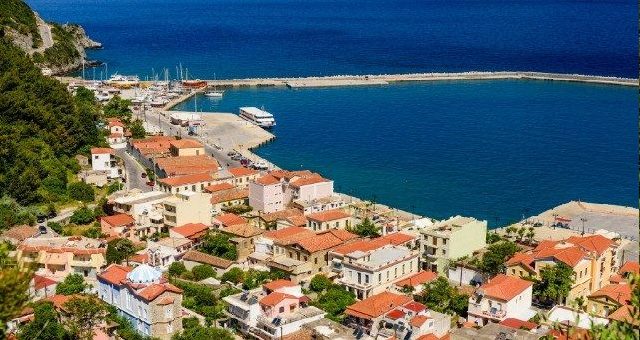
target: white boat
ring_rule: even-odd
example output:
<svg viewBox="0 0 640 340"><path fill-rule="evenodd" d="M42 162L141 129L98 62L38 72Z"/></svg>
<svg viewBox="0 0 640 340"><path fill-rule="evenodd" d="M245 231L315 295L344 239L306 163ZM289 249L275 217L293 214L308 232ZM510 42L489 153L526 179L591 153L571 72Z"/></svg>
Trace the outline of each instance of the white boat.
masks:
<svg viewBox="0 0 640 340"><path fill-rule="evenodd" d="M108 93L108 92L101 91L95 94L96 99L100 102L102 102L110 100L113 96Z"/></svg>
<svg viewBox="0 0 640 340"><path fill-rule="evenodd" d="M265 128L273 128L276 124L275 120L272 114L262 109L259 109L255 107L242 107L238 110L240 111L239 116L244 119L260 127Z"/></svg>
<svg viewBox="0 0 640 340"><path fill-rule="evenodd" d="M210 91L203 94L207 97L214 98L219 98L223 97L224 91Z"/></svg>
<svg viewBox="0 0 640 340"><path fill-rule="evenodd" d="M125 76L117 74L116 74L112 76L111 76L109 80L107 80L107 83L114 86L123 87L129 87L136 86L138 85L140 81L139 77L135 76Z"/></svg>

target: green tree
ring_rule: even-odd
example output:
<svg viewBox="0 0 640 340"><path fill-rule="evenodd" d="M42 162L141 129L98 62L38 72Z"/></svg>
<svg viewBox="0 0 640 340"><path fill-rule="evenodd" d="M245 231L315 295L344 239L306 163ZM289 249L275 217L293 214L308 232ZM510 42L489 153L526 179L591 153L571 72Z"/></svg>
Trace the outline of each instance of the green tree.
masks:
<svg viewBox="0 0 640 340"><path fill-rule="evenodd" d="M168 274L171 276L178 277L184 273L188 271L187 270L185 266L182 262L177 261L172 263L171 264L168 269Z"/></svg>
<svg viewBox="0 0 640 340"><path fill-rule="evenodd" d="M487 231L486 238L486 243L488 244L492 244L502 240L502 237L498 234L494 232Z"/></svg>
<svg viewBox="0 0 640 340"><path fill-rule="evenodd" d="M88 340L93 339L94 328L101 323L107 318L107 310L102 302L93 297L78 297L70 299L64 305L67 315L65 323L71 334L73 334L75 338Z"/></svg>
<svg viewBox="0 0 640 340"><path fill-rule="evenodd" d="M574 274L573 269L564 263L560 262L555 265L546 266L540 270L540 280L534 283L533 291L533 295L544 301L552 301L559 304L568 296L574 281L573 278Z"/></svg>
<svg viewBox="0 0 640 340"><path fill-rule="evenodd" d="M4 338L7 322L20 313L26 306L29 300L28 289L32 274L29 270L20 270L9 258L9 247L5 244L0 242L0 338Z"/></svg>
<svg viewBox="0 0 640 340"><path fill-rule="evenodd" d="M212 339L221 340L233 340L234 338L232 334L228 330L219 328L209 327L205 327L198 325L193 325L193 327L186 328L180 333L175 334L172 336L172 340L208 340Z"/></svg>
<svg viewBox="0 0 640 340"><path fill-rule="evenodd" d="M360 223L353 227L348 227L347 230L358 235L362 237L379 237L380 235L379 228L375 226L375 225L368 217L364 217L366 218Z"/></svg>
<svg viewBox="0 0 640 340"><path fill-rule="evenodd" d="M82 234L84 236L90 238L96 239L103 238L102 229L101 231L100 225L96 226L97 222L93 224L93 226L85 230Z"/></svg>
<svg viewBox="0 0 640 340"><path fill-rule="evenodd" d="M310 282L309 287L312 291L319 292L321 292L325 290L330 286L332 285L332 281L326 277L326 275L321 274L317 274L312 278Z"/></svg>
<svg viewBox="0 0 640 340"><path fill-rule="evenodd" d="M522 228L518 228L516 232L517 234L517 239L518 241L522 241L526 233L526 228L524 227L520 227Z"/></svg>
<svg viewBox="0 0 640 340"><path fill-rule="evenodd" d="M94 190L92 186L86 183L82 182L71 183L68 187L68 193L70 198L84 202L91 202L95 200L95 194Z"/></svg>
<svg viewBox="0 0 640 340"><path fill-rule="evenodd" d="M61 224L60 223L51 221L52 222L47 222L47 226L54 231L59 234L62 234L63 230L63 228Z"/></svg>
<svg viewBox="0 0 640 340"><path fill-rule="evenodd" d="M59 321L58 315L52 303L47 301L45 302L38 303L33 307L34 311L34 319L21 328L18 334L18 339L23 340L31 340L35 339L42 340L53 340L68 339L70 338L63 326Z"/></svg>
<svg viewBox="0 0 640 340"><path fill-rule="evenodd" d="M345 290L344 288L338 285L332 285L327 288L326 292L318 296L317 300L313 301L312 305L327 312L327 318L328 318L337 322L341 322L344 316L343 313L347 307L355 303L356 299L354 294Z"/></svg>
<svg viewBox="0 0 640 340"><path fill-rule="evenodd" d="M200 325L199 322L198 318L194 317L189 317L187 318L183 318L182 321L182 325L183 329L185 329L195 327Z"/></svg>
<svg viewBox="0 0 640 340"><path fill-rule="evenodd" d="M104 117L111 118L117 118L126 124L130 123L132 115L132 111L129 107L132 105L130 100L123 99L116 95L106 104L103 111Z"/></svg>
<svg viewBox="0 0 640 340"><path fill-rule="evenodd" d="M135 253L135 248L133 244L130 240L126 239L116 239L111 241L107 244L106 257L107 263L121 263L126 260Z"/></svg>
<svg viewBox="0 0 640 340"><path fill-rule="evenodd" d="M460 316L465 316L468 306L468 295L461 293L454 287L450 285L447 279L443 277L438 277L437 279L427 284L424 290L418 295L416 297L419 302L423 303L430 308L438 312L452 314L454 313Z"/></svg>
<svg viewBox="0 0 640 340"><path fill-rule="evenodd" d="M478 267L486 276L491 277L496 275L496 274L504 272L505 268L505 262L519 250L519 247L513 242L505 240L500 242L494 243L488 246L487 250L484 254Z"/></svg>
<svg viewBox="0 0 640 340"><path fill-rule="evenodd" d="M83 276L80 274L74 273L76 274L71 274L66 277L63 281L56 286L56 294L66 295L70 295L83 293L88 286L85 282Z"/></svg>
<svg viewBox="0 0 640 340"><path fill-rule="evenodd" d="M199 248L202 252L230 260L234 261L237 260L237 250L235 245L230 242L230 236L219 233L208 233L201 241Z"/></svg>
<svg viewBox="0 0 640 340"><path fill-rule="evenodd" d="M202 264L200 265L194 266L191 271L194 277L194 279L198 281L203 280L207 278L213 277L214 278L216 277L216 273L212 266L206 264Z"/></svg>
<svg viewBox="0 0 640 340"><path fill-rule="evenodd" d="M137 139L141 139L146 137L146 132L144 128L141 120L135 119L137 120L133 120L129 126L129 130L131 133L131 138Z"/></svg>
<svg viewBox="0 0 640 340"><path fill-rule="evenodd" d="M235 267L229 270L222 275L221 280L223 282L231 282L235 284L237 284L243 281L245 273L239 268Z"/></svg>
<svg viewBox="0 0 640 340"><path fill-rule="evenodd" d="M75 210L69 220L69 222L75 224L82 225L90 223L94 221L95 217L94 211L86 206L82 206L82 207Z"/></svg>

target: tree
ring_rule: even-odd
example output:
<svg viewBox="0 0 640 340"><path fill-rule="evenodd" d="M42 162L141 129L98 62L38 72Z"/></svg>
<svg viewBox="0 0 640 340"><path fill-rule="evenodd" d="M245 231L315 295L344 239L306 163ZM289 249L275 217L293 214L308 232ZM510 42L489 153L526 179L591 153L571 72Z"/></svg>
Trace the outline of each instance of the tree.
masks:
<svg viewBox="0 0 640 340"><path fill-rule="evenodd" d="M517 232L517 240L521 242L526 232L526 228L524 227L520 227L522 228L518 228L516 234Z"/></svg>
<svg viewBox="0 0 640 340"><path fill-rule="evenodd" d="M107 244L106 259L108 264L115 263L120 263L126 260L135 253L135 248L133 244L130 240L126 239L116 239L111 241Z"/></svg>
<svg viewBox="0 0 640 340"><path fill-rule="evenodd" d="M66 339L70 338L63 326L58 320L58 315L52 303L47 301L45 302L38 303L33 307L34 311L34 320L23 326L18 334L18 339L23 340L31 340L35 339L42 340L53 340Z"/></svg>
<svg viewBox="0 0 640 340"><path fill-rule="evenodd" d="M56 287L56 294L66 295L70 295L83 293L88 286L85 282L82 274L71 274L66 277L63 282L59 283Z"/></svg>
<svg viewBox="0 0 640 340"><path fill-rule="evenodd" d="M216 277L216 273L212 266L206 264L202 264L200 265L194 266L191 271L194 277L194 279L198 281L203 280L207 278L213 277L214 278Z"/></svg>
<svg viewBox="0 0 640 340"><path fill-rule="evenodd" d="M366 216L365 219L354 227L352 228L347 228L347 230L358 235L362 237L379 237L380 233L378 229L372 221Z"/></svg>
<svg viewBox="0 0 640 340"><path fill-rule="evenodd" d="M309 287L312 291L319 292L321 292L327 289L332 283L332 281L322 274L317 274L312 278L310 282Z"/></svg>
<svg viewBox="0 0 640 340"><path fill-rule="evenodd" d="M230 260L234 261L237 260L237 250L235 245L230 242L230 236L219 233L210 233L203 237L199 248L202 252Z"/></svg>
<svg viewBox="0 0 640 340"><path fill-rule="evenodd" d="M219 328L207 327L200 326L199 324L195 325L191 324L194 326L185 329L180 333L175 334L172 336L172 340L207 340L211 339L222 340L233 340L234 338L232 334L228 330Z"/></svg>
<svg viewBox="0 0 640 340"><path fill-rule="evenodd" d="M79 224L77 225L82 225L90 223L94 221L95 217L94 211L90 209L86 206L82 206L81 208L75 210L69 220L70 223Z"/></svg>
<svg viewBox="0 0 640 340"><path fill-rule="evenodd" d="M145 138L146 134L146 132L144 128L141 120L135 119L137 120L133 120L129 126L129 130L131 133L131 137L135 139L140 139Z"/></svg>
<svg viewBox="0 0 640 340"><path fill-rule="evenodd" d="M47 226L54 231L59 234L62 234L63 230L63 228L61 224L57 222L49 221L51 222L47 222Z"/></svg>
<svg viewBox="0 0 640 340"><path fill-rule="evenodd" d="M187 271L187 270L185 266L182 262L177 262L178 261L171 263L171 264L168 269L168 273L171 277L172 276L178 277Z"/></svg>
<svg viewBox="0 0 640 340"><path fill-rule="evenodd" d="M101 300L91 297L79 297L71 299L64 304L65 309L68 315L65 322L71 334L78 339L93 339L94 328L105 320L107 316L107 311Z"/></svg>
<svg viewBox="0 0 640 340"><path fill-rule="evenodd" d="M508 238L512 236L512 234L516 233L517 229L515 226L510 226L505 229Z"/></svg>
<svg viewBox="0 0 640 340"><path fill-rule="evenodd" d="M535 229L533 227L529 227L527 232L525 236L526 237L529 244L531 244L532 243L535 236Z"/></svg>
<svg viewBox="0 0 640 340"><path fill-rule="evenodd" d="M132 111L129 107L131 106L131 101L123 99L116 95L106 104L103 110L104 117L111 118L117 118L126 124L130 123L132 115Z"/></svg>
<svg viewBox="0 0 640 340"><path fill-rule="evenodd" d="M495 276L496 274L504 272L506 260L515 254L519 249L515 243L507 240L489 245L478 267L487 277Z"/></svg>
<svg viewBox="0 0 640 340"><path fill-rule="evenodd" d="M342 313L346 310L347 307L355 303L356 299L354 294L345 290L344 288L338 285L332 285L326 289L325 293L318 296L317 300L312 302L312 305L327 312L327 318L339 322L341 321L343 317Z"/></svg>
<svg viewBox="0 0 640 340"><path fill-rule="evenodd" d="M488 244L492 244L502 240L502 237L498 234L494 232L487 231L486 238L486 243Z"/></svg>
<svg viewBox="0 0 640 340"><path fill-rule="evenodd" d="M200 325L199 322L198 318L194 317L189 317L187 318L183 318L182 321L182 325L183 329L185 329L195 327Z"/></svg>
<svg viewBox="0 0 640 340"><path fill-rule="evenodd" d="M438 277L437 279L427 284L424 290L417 296L417 300L432 309L438 312L451 314L454 313L460 316L466 315L468 304L468 295L461 293L454 287L450 285L447 279L443 277Z"/></svg>
<svg viewBox="0 0 640 340"><path fill-rule="evenodd" d="M245 204L239 204L235 205L223 207L221 208L225 212L232 213L238 215L240 215L251 211L254 209L250 206Z"/></svg>
<svg viewBox="0 0 640 340"><path fill-rule="evenodd" d="M4 338L7 323L25 308L29 300L28 287L32 276L30 271L20 269L9 261L9 250L6 244L0 242L0 338Z"/></svg>
<svg viewBox="0 0 640 340"><path fill-rule="evenodd" d="M96 222L94 225L84 231L82 235L89 238L98 239L103 237L102 231L100 225Z"/></svg>
<svg viewBox="0 0 640 340"><path fill-rule="evenodd" d="M95 200L95 194L94 190L92 186L86 183L82 182L77 182L69 184L68 189L68 194L72 199L84 202L91 202Z"/></svg>
<svg viewBox="0 0 640 340"><path fill-rule="evenodd" d="M235 284L237 284L243 281L245 273L239 268L235 267L229 270L222 275L221 280L223 282L231 282Z"/></svg>
<svg viewBox="0 0 640 340"><path fill-rule="evenodd" d="M554 265L546 266L540 270L540 280L534 283L533 291L534 295L544 301L552 301L560 304L568 295L573 284L573 277L574 273L572 268L561 262Z"/></svg>

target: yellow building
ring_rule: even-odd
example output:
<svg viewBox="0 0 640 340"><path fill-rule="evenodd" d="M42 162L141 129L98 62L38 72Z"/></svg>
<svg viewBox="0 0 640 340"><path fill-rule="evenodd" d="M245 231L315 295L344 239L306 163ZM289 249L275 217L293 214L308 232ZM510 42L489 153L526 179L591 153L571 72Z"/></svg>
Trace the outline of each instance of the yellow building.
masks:
<svg viewBox="0 0 640 340"><path fill-rule="evenodd" d="M614 312L622 307L630 304L631 296L631 286L627 283L623 283L621 284L610 284L605 286L588 296L587 307L587 312L594 314L601 317L607 317Z"/></svg>

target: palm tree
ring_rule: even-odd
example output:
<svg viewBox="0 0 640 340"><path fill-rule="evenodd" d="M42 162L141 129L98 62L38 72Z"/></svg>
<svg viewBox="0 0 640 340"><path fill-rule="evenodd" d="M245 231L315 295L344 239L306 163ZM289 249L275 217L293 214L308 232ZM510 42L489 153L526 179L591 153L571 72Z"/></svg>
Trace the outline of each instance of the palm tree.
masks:
<svg viewBox="0 0 640 340"><path fill-rule="evenodd" d="M523 238L526 232L526 228L524 227L517 229L518 241L522 241Z"/></svg>

